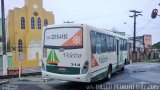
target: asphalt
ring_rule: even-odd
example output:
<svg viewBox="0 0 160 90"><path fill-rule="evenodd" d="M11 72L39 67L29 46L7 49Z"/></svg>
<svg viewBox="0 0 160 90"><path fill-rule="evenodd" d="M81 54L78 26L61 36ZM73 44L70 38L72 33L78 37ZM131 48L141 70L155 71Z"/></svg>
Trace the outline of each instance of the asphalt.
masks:
<svg viewBox="0 0 160 90"><path fill-rule="evenodd" d="M159 77L159 71L160 63L156 63L140 62L135 62L137 63L133 63L125 66L125 72L127 72L127 74L132 74L130 75L135 74L132 77L133 78L135 79L133 80L144 79L144 81L148 81L156 83L156 82L159 83L160 83L160 81L157 81L157 79L153 80L154 78L151 80L150 81L150 77ZM42 75L41 74L40 68L25 68L22 75L21 74L22 78L22 81L35 81L44 82L44 78L42 78L35 75ZM5 84L9 83L8 77L9 78L19 77L17 76L19 75L13 75L11 76L0 76L0 86L1 84ZM34 80L32 77L31 78L29 77L24 77L26 76L34 76L35 74ZM157 70L157 73L155 73L155 70ZM117 78L116 81L118 84ZM143 75L141 74L146 73ZM138 74L140 76L137 76ZM137 72L142 72L140 73ZM114 78L113 81L114 83ZM148 78L145 78L146 77ZM137 75L136 74L137 73Z"/></svg>
<svg viewBox="0 0 160 90"><path fill-rule="evenodd" d="M141 62L134 62L136 63L132 63L125 66L125 71L123 71L127 73L125 74L135 74L140 72L142 73L146 73L148 74L146 75L151 74L155 73L155 69L156 71L156 72L159 76L160 72L160 68L159 70L160 64L160 63L155 63ZM27 79L30 81L34 81L39 79L39 77L35 79L35 76L33 80L32 78L33 77L29 78L24 78ZM42 78L41 76L40 79ZM152 72L153 70L153 73Z"/></svg>
<svg viewBox="0 0 160 90"><path fill-rule="evenodd" d="M125 70L124 71L120 71L113 74L112 77L109 81L106 79L105 79L101 81L90 83L69 82L67 81L53 80L55 79L49 80L51 79L46 80L39 75L35 76L28 77L24 77L20 80L17 78L9 79L9 85L14 85L19 88L17 89L20 90L56 90L108 90L107 87L111 88L115 88L114 90L160 90L160 85L159 87L160 80L160 76L159 78L160 72L160 63L153 63L141 62L137 62L125 66ZM125 89L127 88L132 88L130 89ZM118 88L116 87L119 86ZM108 89L111 90L113 89Z"/></svg>

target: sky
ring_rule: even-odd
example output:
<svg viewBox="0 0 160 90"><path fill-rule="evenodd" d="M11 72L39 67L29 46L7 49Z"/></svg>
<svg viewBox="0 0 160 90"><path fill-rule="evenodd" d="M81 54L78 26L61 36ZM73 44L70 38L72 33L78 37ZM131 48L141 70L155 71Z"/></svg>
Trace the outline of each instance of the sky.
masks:
<svg viewBox="0 0 160 90"><path fill-rule="evenodd" d="M95 27L107 29L109 30L116 29L117 31L124 32L129 36L133 37L133 24L134 19L130 17L128 17L133 15L133 13L128 11L133 10L142 11L142 13L140 13L144 16L139 16L137 17L136 36L140 36L146 34L151 34L152 36L152 44L153 44L160 41L160 17L158 16L154 19L151 18L151 14L152 10L156 8L156 9L160 10L160 5L159 7L160 0L43 0L43 7L48 11L52 11L55 17L55 24L60 24L64 22L65 21L70 21L76 23L78 23L87 24ZM4 0L5 4L5 16L7 16L8 12L9 9L13 9L15 7L19 7L19 8L24 6L24 0Z"/></svg>

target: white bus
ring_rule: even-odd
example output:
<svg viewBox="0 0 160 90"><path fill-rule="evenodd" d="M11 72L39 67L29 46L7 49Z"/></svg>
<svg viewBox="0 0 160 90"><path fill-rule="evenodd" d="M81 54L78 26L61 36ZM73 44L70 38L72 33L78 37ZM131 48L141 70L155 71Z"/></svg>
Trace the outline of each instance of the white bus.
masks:
<svg viewBox="0 0 160 90"><path fill-rule="evenodd" d="M82 24L64 24L60 25L51 25L44 28L42 40L43 55L42 66L42 76L45 77L61 80L66 81L87 82L92 82L96 81L101 80L107 77L109 80L111 77L112 73L117 71L120 70L124 70L125 63L127 59L127 38L126 38L122 36L106 30L96 28L88 25Z"/></svg>

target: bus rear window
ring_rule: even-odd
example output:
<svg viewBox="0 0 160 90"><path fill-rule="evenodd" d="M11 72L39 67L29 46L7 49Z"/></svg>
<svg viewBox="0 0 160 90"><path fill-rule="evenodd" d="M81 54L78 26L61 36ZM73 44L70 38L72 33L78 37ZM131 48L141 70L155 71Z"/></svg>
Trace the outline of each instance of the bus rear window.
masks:
<svg viewBox="0 0 160 90"><path fill-rule="evenodd" d="M44 47L49 48L58 49L62 48L67 49L72 49L83 48L83 29L79 27L63 27L59 28L50 28L45 30L44 35L44 43L43 41Z"/></svg>

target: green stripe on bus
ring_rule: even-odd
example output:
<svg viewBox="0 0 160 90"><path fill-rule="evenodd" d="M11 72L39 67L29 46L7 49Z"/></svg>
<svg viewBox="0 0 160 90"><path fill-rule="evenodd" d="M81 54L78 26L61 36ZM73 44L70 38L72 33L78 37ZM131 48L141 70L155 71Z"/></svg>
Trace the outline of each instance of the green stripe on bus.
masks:
<svg viewBox="0 0 160 90"><path fill-rule="evenodd" d="M57 61L58 63L59 60L55 51L54 49L54 61Z"/></svg>
<svg viewBox="0 0 160 90"><path fill-rule="evenodd" d="M52 60L52 54L53 54L52 50L51 50L49 55L47 59L47 63L48 62Z"/></svg>
<svg viewBox="0 0 160 90"><path fill-rule="evenodd" d="M80 68L76 67L62 67L51 65L47 65L46 68L48 72L59 74L67 74L71 75L80 74ZM59 68L62 68L66 70L59 70Z"/></svg>

